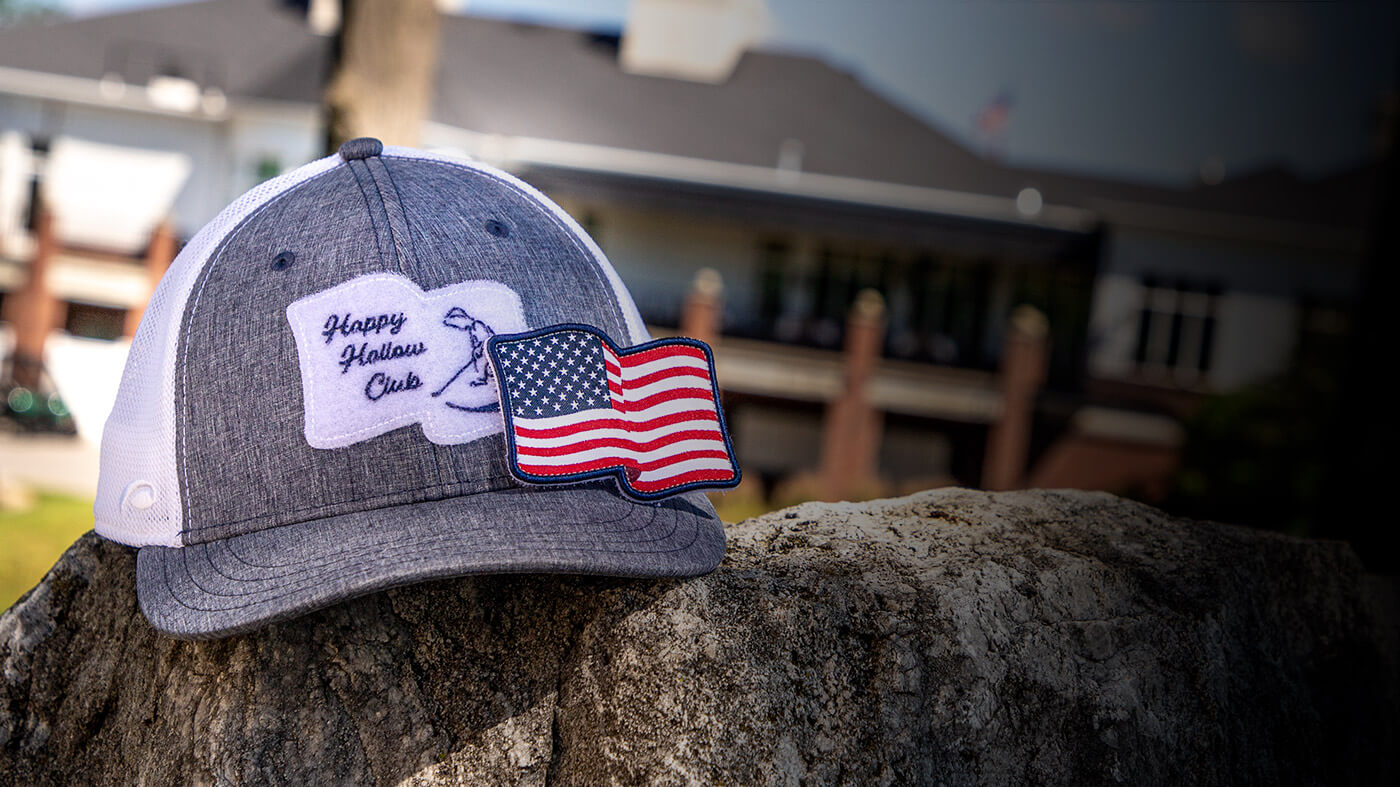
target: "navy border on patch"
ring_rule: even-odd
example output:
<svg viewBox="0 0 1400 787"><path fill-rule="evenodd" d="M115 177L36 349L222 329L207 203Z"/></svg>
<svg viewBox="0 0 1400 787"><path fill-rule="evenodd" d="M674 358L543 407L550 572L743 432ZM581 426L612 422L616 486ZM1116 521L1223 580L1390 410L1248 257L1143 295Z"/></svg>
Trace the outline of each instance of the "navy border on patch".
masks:
<svg viewBox="0 0 1400 787"><path fill-rule="evenodd" d="M495 335L487 341L487 351L497 382L505 428L508 464L513 475L524 483L550 485L571 483L612 477L620 491L627 496L640 501L655 501L696 489L726 489L736 487L741 479L741 471L735 456L720 395L712 350L706 343L689 337L678 337L657 339L628 348L621 348L597 327L576 323L562 323L520 333ZM514 401L503 369L500 351L503 346L540 339L555 334L571 333L582 332L595 336L619 359L657 349L680 345L698 349L704 354L710 392L732 477L724 480L707 479L682 483L657 492L646 492L635 489L627 473L627 465L620 464L577 472L544 475L525 470L520 467Z"/></svg>

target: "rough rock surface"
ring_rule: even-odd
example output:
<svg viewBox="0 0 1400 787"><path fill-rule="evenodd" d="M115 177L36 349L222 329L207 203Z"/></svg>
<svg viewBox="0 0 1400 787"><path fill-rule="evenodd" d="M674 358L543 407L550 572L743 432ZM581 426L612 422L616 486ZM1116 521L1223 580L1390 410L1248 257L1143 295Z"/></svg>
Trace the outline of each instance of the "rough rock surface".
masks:
<svg viewBox="0 0 1400 787"><path fill-rule="evenodd" d="M1112 496L1074 492L984 493L943 490L868 504L806 504L733 526L728 559L714 575L691 581L637 581L523 575L452 580L381 593L254 634L214 643L184 643L157 635L140 616L133 592L134 552L87 535L77 542L39 585L0 619L0 782L285 783L993 783L1397 783L1397 671L1393 584L1365 577L1347 547L1180 520Z"/></svg>

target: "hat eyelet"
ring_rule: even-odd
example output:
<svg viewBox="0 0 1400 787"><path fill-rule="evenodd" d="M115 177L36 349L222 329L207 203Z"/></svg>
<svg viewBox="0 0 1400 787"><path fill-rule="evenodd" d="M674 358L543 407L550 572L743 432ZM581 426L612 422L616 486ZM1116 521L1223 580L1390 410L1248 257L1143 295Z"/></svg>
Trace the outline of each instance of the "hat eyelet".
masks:
<svg viewBox="0 0 1400 787"><path fill-rule="evenodd" d="M295 261L295 253L288 251L284 251L277 254L270 265L273 271L284 271L290 267Z"/></svg>
<svg viewBox="0 0 1400 787"><path fill-rule="evenodd" d="M157 495L155 486L148 481L134 481L123 491L123 503L129 510L143 511L151 508L156 503Z"/></svg>
<svg viewBox="0 0 1400 787"><path fill-rule="evenodd" d="M489 219L483 225L486 232L491 235L498 238L505 238L510 236L510 227L505 223L496 219Z"/></svg>

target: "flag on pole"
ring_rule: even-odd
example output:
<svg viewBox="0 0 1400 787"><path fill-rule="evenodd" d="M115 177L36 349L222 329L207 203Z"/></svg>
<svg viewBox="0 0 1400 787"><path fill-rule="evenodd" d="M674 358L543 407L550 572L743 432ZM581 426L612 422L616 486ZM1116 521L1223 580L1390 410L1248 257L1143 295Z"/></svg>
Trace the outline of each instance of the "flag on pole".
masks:
<svg viewBox="0 0 1400 787"><path fill-rule="evenodd" d="M560 325L526 333L493 337L487 347L498 381L513 474L529 483L563 483L614 475L623 491L638 499L655 499L698 487L731 487L738 483L740 473L732 452L719 402L712 357L705 343L686 338L659 340L621 351L595 328L582 325Z"/></svg>
<svg viewBox="0 0 1400 787"><path fill-rule="evenodd" d="M974 121L977 134L989 152L997 153L1003 144L1013 102L1010 91L1002 90L976 114Z"/></svg>

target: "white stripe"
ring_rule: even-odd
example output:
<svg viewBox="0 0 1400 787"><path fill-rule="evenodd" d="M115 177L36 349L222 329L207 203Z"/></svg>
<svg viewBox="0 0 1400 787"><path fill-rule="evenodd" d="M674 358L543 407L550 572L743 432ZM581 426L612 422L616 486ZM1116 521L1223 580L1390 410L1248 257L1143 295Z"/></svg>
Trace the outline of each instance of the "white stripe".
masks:
<svg viewBox="0 0 1400 787"><path fill-rule="evenodd" d="M635 380L650 374L667 369L684 367L697 369L704 372L708 376L709 365L705 360L686 356L675 356L673 357L657 359L632 366L623 366L621 371L623 379L630 380Z"/></svg>
<svg viewBox="0 0 1400 787"><path fill-rule="evenodd" d="M639 443L649 442L678 432L703 430L712 433L718 439L722 439L722 435L717 428L716 422L709 420L695 420L675 423L639 432L618 428L593 429L575 434L556 437L529 437L517 435L515 441L518 446L533 448L551 448L574 444L582 439L621 439ZM587 434L586 438L580 436Z"/></svg>
<svg viewBox="0 0 1400 787"><path fill-rule="evenodd" d="M708 378L704 379L693 377L678 377L658 381L645 385L625 389L625 397L627 401L638 402L650 396L668 391L678 390L703 391L707 393L711 391Z"/></svg>
<svg viewBox="0 0 1400 787"><path fill-rule="evenodd" d="M514 422L518 428L539 429L550 429L577 424L600 419L618 419L638 423L676 413L696 411L716 412L716 405L712 399L691 397L658 403L638 412L625 413L607 408L596 408L557 416L533 418L515 417Z"/></svg>
<svg viewBox="0 0 1400 787"><path fill-rule="evenodd" d="M609 385L609 394L610 400L615 406L620 404L625 400L624 385L620 377L608 368L606 374Z"/></svg>
<svg viewBox="0 0 1400 787"><path fill-rule="evenodd" d="M703 458L687 460L653 470L644 471L638 475L638 482L647 482L661 480L682 475L688 472L707 469L733 471L733 466L728 460L715 458Z"/></svg>
<svg viewBox="0 0 1400 787"><path fill-rule="evenodd" d="M709 412L716 412L716 402L711 398L687 397L657 403L649 406L643 410L624 414L632 422L639 423L672 414L697 410Z"/></svg>
<svg viewBox="0 0 1400 787"><path fill-rule="evenodd" d="M630 368L623 368L622 377L608 369L607 376L609 382L621 389L620 393L609 387L610 397L613 402L630 401L638 401L654 394L678 388L710 389L710 377L707 363L691 358L679 357L670 359L660 359ZM701 375L685 375L663 379L640 387L629 387L628 380L635 380L656 372L678 368L685 368L699 371Z"/></svg>
<svg viewBox="0 0 1400 787"><path fill-rule="evenodd" d="M722 440L710 439L681 440L665 447L643 452L627 449L606 447L583 450L555 456L536 456L518 452L518 461L523 466L554 466L581 463L602 459L632 459L640 464L663 459L685 452L707 450L726 451L726 445Z"/></svg>

